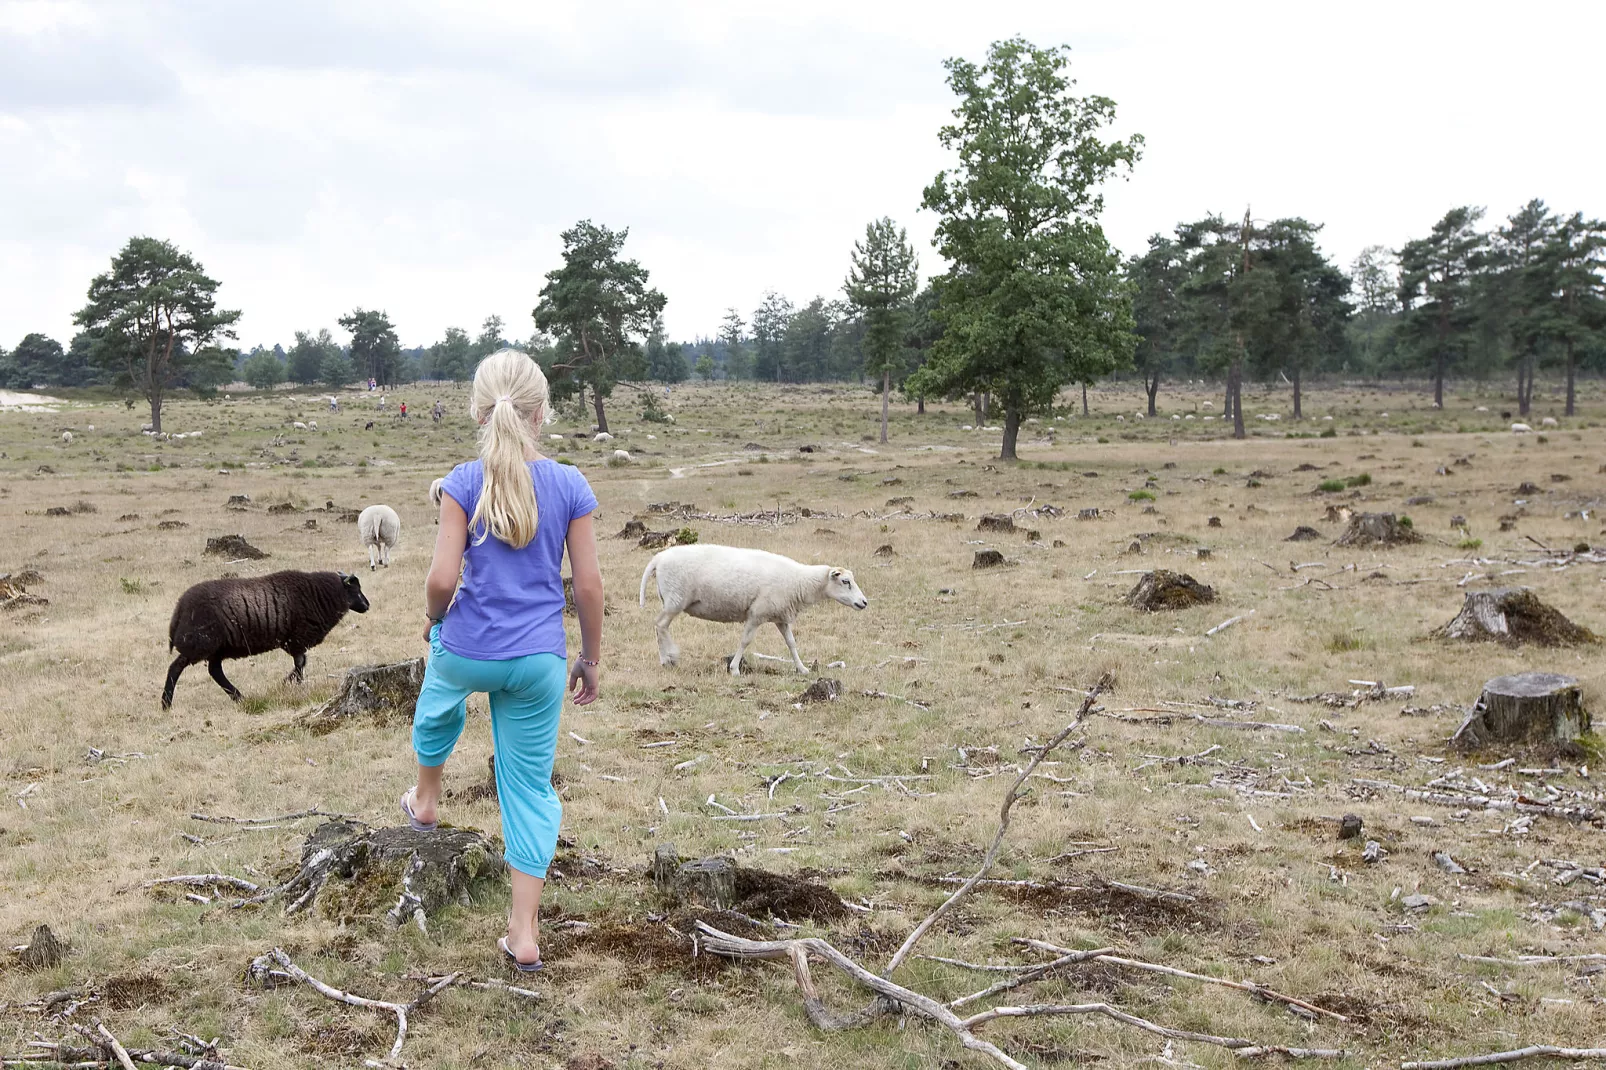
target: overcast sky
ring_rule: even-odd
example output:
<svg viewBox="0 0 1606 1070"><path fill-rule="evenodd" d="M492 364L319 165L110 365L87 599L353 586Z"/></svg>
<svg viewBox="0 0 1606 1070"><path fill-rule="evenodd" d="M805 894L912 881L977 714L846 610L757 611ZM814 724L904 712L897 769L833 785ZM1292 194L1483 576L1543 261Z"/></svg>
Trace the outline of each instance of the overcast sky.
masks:
<svg viewBox="0 0 1606 1070"><path fill-rule="evenodd" d="M356 305L387 309L408 346L501 314L512 337L526 336L541 277L559 261L559 231L583 217L631 230L627 246L667 297L666 325L676 339L712 333L727 305L748 315L770 287L800 301L839 290L853 241L883 213L908 226L926 274L939 269L920 192L946 161L935 136L953 104L940 61L953 54L979 59L990 41L1018 33L1039 44L1069 43L1080 90L1117 100L1117 135L1141 131L1148 145L1130 180L1110 188L1104 227L1123 252L1140 251L1148 235L1205 214L1301 215L1324 224L1323 246L1344 265L1366 244L1400 245L1458 203L1481 205L1500 218L1537 195L1559 210L1606 215L1598 46L1606 37L1606 3L1282 3L876 2L647 2L324 0L0 2L0 346L40 329L66 342L89 280L132 234L153 234L190 249L222 284L222 303L242 310L240 345L291 343L293 330L327 326Z"/></svg>

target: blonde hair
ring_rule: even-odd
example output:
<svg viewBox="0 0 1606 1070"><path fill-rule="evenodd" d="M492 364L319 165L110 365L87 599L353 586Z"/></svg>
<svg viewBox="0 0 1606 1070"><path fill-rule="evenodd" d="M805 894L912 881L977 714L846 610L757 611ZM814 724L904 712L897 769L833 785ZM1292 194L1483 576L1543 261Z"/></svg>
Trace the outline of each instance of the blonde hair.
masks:
<svg viewBox="0 0 1606 1070"><path fill-rule="evenodd" d="M481 426L479 442L483 469L483 484L476 510L469 522L470 533L479 532L474 543L481 543L489 534L519 550L530 544L537 532L538 505L525 458L539 448L537 429L546 419L549 401L549 385L540 367L525 352L507 347L483 359L475 370L469 413Z"/></svg>

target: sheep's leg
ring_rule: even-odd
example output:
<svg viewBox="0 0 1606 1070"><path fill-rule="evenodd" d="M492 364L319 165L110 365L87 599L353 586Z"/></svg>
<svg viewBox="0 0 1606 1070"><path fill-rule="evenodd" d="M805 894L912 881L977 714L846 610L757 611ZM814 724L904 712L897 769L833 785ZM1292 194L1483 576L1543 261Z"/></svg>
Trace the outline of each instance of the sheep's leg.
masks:
<svg viewBox="0 0 1606 1070"><path fill-rule="evenodd" d="M656 629L661 665L673 667L678 664L680 652L669 633L669 626L673 619L678 615L676 611L666 608L657 616Z"/></svg>
<svg viewBox="0 0 1606 1070"><path fill-rule="evenodd" d="M181 674L192 662L184 655L180 654L172 663L168 672L162 697L161 705L163 710L170 709L176 684Z"/></svg>
<svg viewBox="0 0 1606 1070"><path fill-rule="evenodd" d="M370 555L370 571L377 571L377 547L372 544L369 545Z"/></svg>
<svg viewBox="0 0 1606 1070"><path fill-rule="evenodd" d="M740 666L746 649L751 643L761 622L754 618L749 618L744 625L743 632L736 651L729 665L731 675L736 676L740 675Z"/></svg>
<svg viewBox="0 0 1606 1070"><path fill-rule="evenodd" d="M791 621L777 621L776 625L782 636L793 658L798 672L806 674L810 671L801 658L793 632Z"/></svg>
<svg viewBox="0 0 1606 1070"><path fill-rule="evenodd" d="M214 657L209 661L208 666L210 675L229 696L233 700L237 702L241 699L242 694L228 679L224 674L221 657Z"/></svg>
<svg viewBox="0 0 1606 1070"><path fill-rule="evenodd" d="M304 671L307 661L306 651L296 650L288 651L293 658L294 666L292 670L286 677L286 682L299 684L304 682Z"/></svg>

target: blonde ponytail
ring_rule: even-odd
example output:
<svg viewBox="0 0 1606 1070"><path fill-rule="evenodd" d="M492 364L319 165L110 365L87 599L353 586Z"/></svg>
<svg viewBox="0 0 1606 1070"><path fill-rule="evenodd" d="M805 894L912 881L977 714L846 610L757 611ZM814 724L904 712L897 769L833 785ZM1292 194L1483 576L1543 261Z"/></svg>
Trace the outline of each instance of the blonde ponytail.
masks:
<svg viewBox="0 0 1606 1070"><path fill-rule="evenodd" d="M477 545L490 535L519 550L534 540L538 524L538 505L527 465L527 456L538 451L537 427L545 420L548 404L548 383L540 368L528 355L516 349L503 349L483 359L476 370L471 394L470 415L481 424L480 453L483 465L483 486L469 529Z"/></svg>

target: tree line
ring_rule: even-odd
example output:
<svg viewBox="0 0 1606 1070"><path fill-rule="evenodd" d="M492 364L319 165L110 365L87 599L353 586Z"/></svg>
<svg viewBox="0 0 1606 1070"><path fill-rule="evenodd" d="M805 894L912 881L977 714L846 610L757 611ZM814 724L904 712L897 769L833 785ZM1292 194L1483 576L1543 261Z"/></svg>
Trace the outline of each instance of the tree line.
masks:
<svg viewBox="0 0 1606 1070"><path fill-rule="evenodd" d="M1566 412L1574 413L1578 371L1606 366L1606 223L1531 201L1493 229L1482 228L1483 210L1459 206L1398 250L1370 246L1344 271L1318 245L1321 225L1296 216L1267 220L1209 215L1150 238L1144 252L1123 259L1100 225L1105 183L1130 174L1142 156L1143 138L1108 139L1115 101L1074 92L1067 48L1039 48L1018 37L994 43L980 63L957 57L944 63L957 106L937 137L956 160L924 189L920 205L938 218L934 243L948 267L919 287L916 255L903 229L888 217L872 221L849 255L842 289L799 305L770 290L748 317L729 308L715 336L671 342L661 319L667 301L640 263L623 255L629 232L584 220L562 233L562 264L544 276L526 341L505 338L500 317L487 317L477 335L453 326L433 345L403 349L387 312L359 307L337 321L351 341L338 344L328 328L297 332L291 348L228 349L240 312L216 307L217 284L189 254L153 237L133 238L92 283L69 347L34 333L0 357L0 386L115 384L145 395L158 430L162 399L173 389L211 390L237 376L257 387L470 378L478 359L508 343L526 347L546 370L556 400L592 410L598 430L607 430L606 403L620 381L865 381L880 391L883 441L893 390L923 413L926 398L969 401L978 424L1001 418L1004 458L1012 458L1023 419L1051 411L1066 386L1091 383L1136 372L1154 416L1164 381L1219 375L1236 436L1243 437L1243 379L1287 383L1296 420L1303 417L1302 388L1312 375L1427 376L1439 406L1451 376L1514 376L1519 410L1528 414L1538 372L1553 368L1567 380Z"/></svg>

